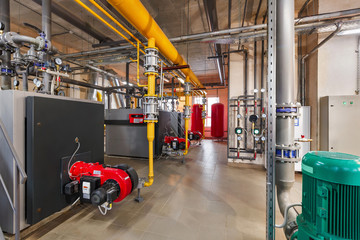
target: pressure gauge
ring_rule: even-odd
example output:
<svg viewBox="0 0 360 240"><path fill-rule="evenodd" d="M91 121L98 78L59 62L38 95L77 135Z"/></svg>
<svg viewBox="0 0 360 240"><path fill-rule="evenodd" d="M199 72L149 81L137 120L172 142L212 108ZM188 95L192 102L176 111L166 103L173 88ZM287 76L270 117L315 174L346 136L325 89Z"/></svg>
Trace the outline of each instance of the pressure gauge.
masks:
<svg viewBox="0 0 360 240"><path fill-rule="evenodd" d="M261 140L264 141L267 139L263 136L262 138L261 136Z"/></svg>
<svg viewBox="0 0 360 240"><path fill-rule="evenodd" d="M262 118L266 118L266 114L262 114Z"/></svg>
<svg viewBox="0 0 360 240"><path fill-rule="evenodd" d="M254 89L254 93L258 93L258 89Z"/></svg>
<svg viewBox="0 0 360 240"><path fill-rule="evenodd" d="M33 81L34 85L35 83L35 86L38 80L37 78L34 78Z"/></svg>
<svg viewBox="0 0 360 240"><path fill-rule="evenodd" d="M14 87L18 87L19 85L19 81L16 79L13 81Z"/></svg>
<svg viewBox="0 0 360 240"><path fill-rule="evenodd" d="M242 117L241 114L238 114L237 117L239 119Z"/></svg>
<svg viewBox="0 0 360 240"><path fill-rule="evenodd" d="M35 82L37 88L40 88L42 84L42 83L39 79L37 82L36 80L36 84Z"/></svg>
<svg viewBox="0 0 360 240"><path fill-rule="evenodd" d="M255 140L256 142L260 140L259 139L258 137L255 137Z"/></svg>
<svg viewBox="0 0 360 240"><path fill-rule="evenodd" d="M239 135L242 134L243 130L241 127L236 127L235 130L235 134Z"/></svg>
<svg viewBox="0 0 360 240"><path fill-rule="evenodd" d="M239 135L237 138L238 141L241 141L242 139L241 135L240 137Z"/></svg>
<svg viewBox="0 0 360 240"><path fill-rule="evenodd" d="M62 60L59 58L55 58L55 60L54 60L56 65L61 65L62 64Z"/></svg>
<svg viewBox="0 0 360 240"><path fill-rule="evenodd" d="M256 135L259 135L260 133L260 129L258 128L254 128L253 132L255 136Z"/></svg>

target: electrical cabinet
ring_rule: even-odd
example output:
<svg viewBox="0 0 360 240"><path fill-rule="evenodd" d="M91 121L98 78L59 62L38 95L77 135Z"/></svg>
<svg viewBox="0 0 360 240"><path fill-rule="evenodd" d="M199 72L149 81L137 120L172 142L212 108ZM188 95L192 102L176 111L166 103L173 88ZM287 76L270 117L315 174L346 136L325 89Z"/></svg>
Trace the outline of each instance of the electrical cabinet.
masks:
<svg viewBox="0 0 360 240"><path fill-rule="evenodd" d="M358 141L360 134L359 122L360 116L360 96L354 96L328 96L320 98L320 150L325 151L346 153L360 156L360 149Z"/></svg>

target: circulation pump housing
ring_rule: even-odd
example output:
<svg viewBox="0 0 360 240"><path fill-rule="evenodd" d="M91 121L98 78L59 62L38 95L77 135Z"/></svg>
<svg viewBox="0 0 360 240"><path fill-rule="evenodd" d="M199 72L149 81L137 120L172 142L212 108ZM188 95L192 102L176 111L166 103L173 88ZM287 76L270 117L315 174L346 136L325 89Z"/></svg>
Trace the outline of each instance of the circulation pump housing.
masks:
<svg viewBox="0 0 360 240"><path fill-rule="evenodd" d="M348 154L333 152L328 152L317 151L307 153L302 160L303 186L302 201L302 213L297 217L297 221L299 228L297 235L298 240L324 240L328 239L335 240L346 240L344 239L360 240L360 157Z"/></svg>

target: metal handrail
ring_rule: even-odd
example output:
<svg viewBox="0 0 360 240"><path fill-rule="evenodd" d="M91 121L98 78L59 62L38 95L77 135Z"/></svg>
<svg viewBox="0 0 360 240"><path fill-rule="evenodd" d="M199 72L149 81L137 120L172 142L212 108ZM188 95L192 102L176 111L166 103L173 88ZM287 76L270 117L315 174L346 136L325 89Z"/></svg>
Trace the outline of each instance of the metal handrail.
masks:
<svg viewBox="0 0 360 240"><path fill-rule="evenodd" d="M27 179L27 175L24 169L21 165L21 160L20 162L19 157L11 141L9 136L1 119L0 120L0 127L3 134L8 145L10 149L16 164L17 168L19 171L21 175L21 183L23 184L25 183Z"/></svg>
<svg viewBox="0 0 360 240"><path fill-rule="evenodd" d="M9 202L13 211L15 212L15 208L9 193L7 188L5 184L1 175L0 173L0 180L1 184L3 187Z"/></svg>

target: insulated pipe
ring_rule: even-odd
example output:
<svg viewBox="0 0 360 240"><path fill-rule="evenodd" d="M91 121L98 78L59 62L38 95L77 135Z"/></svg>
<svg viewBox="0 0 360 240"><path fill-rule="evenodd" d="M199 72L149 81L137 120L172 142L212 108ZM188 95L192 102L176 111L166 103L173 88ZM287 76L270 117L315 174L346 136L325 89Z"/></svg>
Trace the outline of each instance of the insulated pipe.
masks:
<svg viewBox="0 0 360 240"><path fill-rule="evenodd" d="M10 16L9 18L10 10L10 4L9 0L0 0L0 20L5 26L4 32L9 32L10 30ZM0 56L2 63L1 67L10 68L11 66L11 52L9 51L3 51L1 56ZM11 76L9 76L3 75L2 77L1 75L1 80L0 85L2 90L6 90L11 89Z"/></svg>
<svg viewBox="0 0 360 240"><path fill-rule="evenodd" d="M156 39L157 45L161 53L168 59L172 61L174 65L188 65L187 63L181 56L162 30L143 5L140 0L106 0L121 14L143 35L148 39L152 38ZM190 77L191 81L198 87L203 87L203 86L191 69L180 69L185 75Z"/></svg>
<svg viewBox="0 0 360 240"><path fill-rule="evenodd" d="M152 185L154 181L153 160L153 148L154 150L153 143L155 135L155 122L157 122L157 120L145 120L147 123L147 137L149 145L149 168L148 181L144 183L144 187L148 187ZM156 73L152 72L147 73L148 81L148 92L147 96L150 97L156 97L155 90L156 84L155 80L156 76ZM148 41L148 48L155 48L155 38L149 38Z"/></svg>
<svg viewBox="0 0 360 240"><path fill-rule="evenodd" d="M294 70L295 66L294 57L295 59L294 48L295 35L293 22L294 16L294 1L284 0L278 0L276 6L276 69L277 67L276 76L276 98L277 104L294 104L296 100L295 101L294 87L295 83ZM283 216L284 215L286 207L291 204L290 197L290 190L295 182L294 163L281 161L276 161L275 181L277 188L277 198L280 210ZM294 144L294 118L288 117L276 117L276 145L293 146ZM288 213L287 223L284 229L285 234L288 239L297 231L296 218L296 212L292 209Z"/></svg>
<svg viewBox="0 0 360 240"><path fill-rule="evenodd" d="M46 39L51 42L51 1L53 0L42 0L42 31L43 31L45 35L45 39ZM46 93L50 93L51 83L52 77L51 75L47 73L43 73L44 92ZM50 61L50 55L46 53L44 60L46 61Z"/></svg>

